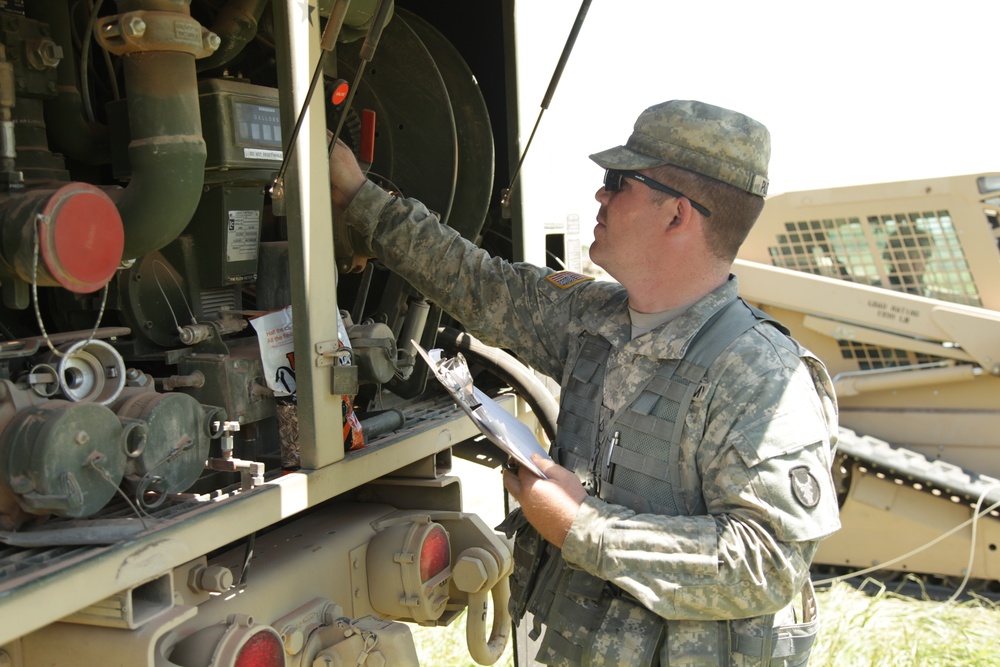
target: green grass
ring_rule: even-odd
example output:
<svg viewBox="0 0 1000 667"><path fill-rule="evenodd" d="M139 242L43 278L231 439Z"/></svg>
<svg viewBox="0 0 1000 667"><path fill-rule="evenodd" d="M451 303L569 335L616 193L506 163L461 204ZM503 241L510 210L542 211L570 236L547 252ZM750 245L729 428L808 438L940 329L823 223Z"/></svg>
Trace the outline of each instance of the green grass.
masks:
<svg viewBox="0 0 1000 667"><path fill-rule="evenodd" d="M993 643L1000 637L1000 605L983 599L951 604L907 598L870 584L866 588L871 594L860 592L845 584L839 583L817 592L821 617L821 630L812 654L810 667L1000 667L1000 647ZM424 667L471 667L475 665L465 648L465 615L446 628L419 628L413 625L418 654ZM508 667L514 665L510 645L496 665Z"/></svg>

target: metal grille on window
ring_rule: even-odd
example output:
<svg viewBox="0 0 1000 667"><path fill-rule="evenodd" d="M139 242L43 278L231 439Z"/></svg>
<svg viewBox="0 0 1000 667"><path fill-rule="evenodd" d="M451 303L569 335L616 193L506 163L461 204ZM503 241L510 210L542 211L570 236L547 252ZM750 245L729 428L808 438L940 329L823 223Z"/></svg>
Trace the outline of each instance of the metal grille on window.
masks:
<svg viewBox="0 0 1000 667"><path fill-rule="evenodd" d="M776 244L769 248L772 263L776 266L928 297L956 303L978 306L982 304L948 211L930 211L869 216L864 224L857 217L806 221L785 222L785 233L776 236Z"/></svg>
<svg viewBox="0 0 1000 667"><path fill-rule="evenodd" d="M943 358L902 349L886 348L852 341L838 340L842 358L849 360L855 360L859 370L874 370L878 369L907 367L939 361Z"/></svg>

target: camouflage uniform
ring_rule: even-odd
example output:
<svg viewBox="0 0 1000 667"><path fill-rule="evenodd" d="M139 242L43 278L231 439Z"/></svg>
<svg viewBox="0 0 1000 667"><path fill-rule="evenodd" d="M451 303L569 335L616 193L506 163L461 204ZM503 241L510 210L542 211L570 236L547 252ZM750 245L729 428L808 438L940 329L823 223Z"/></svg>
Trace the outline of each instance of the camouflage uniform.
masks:
<svg viewBox="0 0 1000 667"><path fill-rule="evenodd" d="M830 474L837 405L823 364L772 325L760 321L738 336L707 369L690 410L680 415L672 479L678 506L651 511L601 499L600 470L572 465L592 494L583 503L561 550L542 542L521 523L512 585L516 619L524 613L528 598L545 584L548 597L529 609L543 625L559 624L559 596L573 598L585 612L589 605L605 616L576 626L571 614L557 631L548 630L539 658L544 664L625 665L730 665L805 664L770 660L780 653L770 628L807 581L809 566L819 540L839 527L836 496ZM735 299L738 289L735 277L665 324L632 340L626 293L623 286L491 257L443 225L420 202L396 198L368 182L350 204L345 219L359 243L488 343L515 351L524 362L561 382L564 392L560 415L560 434L569 420L564 393L579 374L581 350L588 340L605 342L604 377L593 381L601 419L587 446L595 459L603 459L618 419L644 398L645 389L664 366L683 358L693 337L714 314ZM767 187L750 173L744 189ZM555 583L542 581L546 562L555 573ZM602 633L607 618L617 615L613 629ZM565 639L578 649L558 650Z"/></svg>
<svg viewBox="0 0 1000 667"><path fill-rule="evenodd" d="M567 562L617 586L663 618L695 621L740 618L779 611L805 582L817 540L838 528L836 498L830 478L830 441L836 425L833 392L822 365L801 363L801 349L771 325L762 323L739 338L709 372L702 410L687 414L679 461L691 504L680 517L643 514L590 497L584 502L561 551ZM547 375L564 380L584 333L600 334L613 345L603 389L604 406L612 413L619 412L663 361L682 357L687 341L713 313L737 293L735 278L662 327L632 341L624 289L618 284L583 280L564 288L551 270L494 259L442 225L418 202L393 197L369 182L347 210L349 224L371 240L372 250L387 264L486 342L515 351L525 362ZM797 499L788 471L806 465L819 484L820 500L810 508Z"/></svg>

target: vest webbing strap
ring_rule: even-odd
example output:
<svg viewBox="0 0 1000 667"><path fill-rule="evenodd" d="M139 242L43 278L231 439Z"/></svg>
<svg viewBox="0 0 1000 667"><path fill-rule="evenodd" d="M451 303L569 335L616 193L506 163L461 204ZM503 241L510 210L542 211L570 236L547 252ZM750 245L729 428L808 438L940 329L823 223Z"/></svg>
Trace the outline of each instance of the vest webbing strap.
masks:
<svg viewBox="0 0 1000 667"><path fill-rule="evenodd" d="M781 658L804 654L810 651L817 635L806 635L804 636L774 638L770 654L774 658ZM733 632L730 636L731 644L731 651L756 657L760 656L765 652L764 639L757 637L751 637Z"/></svg>
<svg viewBox="0 0 1000 667"><path fill-rule="evenodd" d="M723 306L707 320L693 337L681 362L663 363L657 373L647 383L645 389L651 394L647 397L640 393L638 404L632 405L632 411L648 414L660 397L677 403L677 416L674 422L661 422L670 428L669 434L664 434L668 444L664 451L665 457L645 455L620 447L611 453L611 461L615 466L668 482L672 499L673 509L655 504L631 491L623 489L610 480L603 480L600 495L608 501L634 508L645 505L653 512L670 514L683 511L686 507L679 460L681 438L687 413L705 375L718 356L738 338L762 320L770 321L784 330L766 314L750 306L737 297Z"/></svg>

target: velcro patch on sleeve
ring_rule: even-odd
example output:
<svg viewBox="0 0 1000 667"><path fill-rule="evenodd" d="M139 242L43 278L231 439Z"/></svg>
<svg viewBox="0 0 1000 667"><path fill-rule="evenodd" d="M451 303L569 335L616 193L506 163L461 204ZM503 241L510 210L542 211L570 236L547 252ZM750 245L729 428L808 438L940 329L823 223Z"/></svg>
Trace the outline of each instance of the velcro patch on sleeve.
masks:
<svg viewBox="0 0 1000 667"><path fill-rule="evenodd" d="M547 275L545 279L560 289L567 289L584 281L593 280L593 277L569 271L562 271Z"/></svg>

